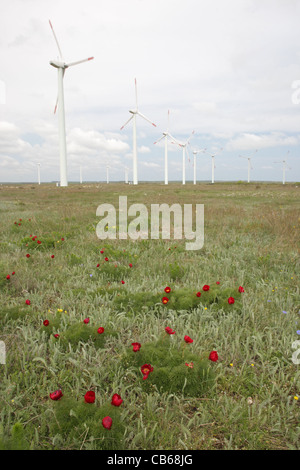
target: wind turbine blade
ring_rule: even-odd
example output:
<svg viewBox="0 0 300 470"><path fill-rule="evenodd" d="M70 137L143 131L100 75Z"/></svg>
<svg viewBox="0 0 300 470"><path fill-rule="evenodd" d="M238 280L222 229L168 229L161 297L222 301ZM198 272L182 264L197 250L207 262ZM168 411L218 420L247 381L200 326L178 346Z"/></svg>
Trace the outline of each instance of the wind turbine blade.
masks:
<svg viewBox="0 0 300 470"><path fill-rule="evenodd" d="M171 143L175 143L179 145L183 145L178 141L177 142L177 138L176 140L172 135L168 133L167 135L174 141Z"/></svg>
<svg viewBox="0 0 300 470"><path fill-rule="evenodd" d="M147 121L155 127L156 127L156 124L155 124L145 116L139 112L137 112L137 114Z"/></svg>
<svg viewBox="0 0 300 470"><path fill-rule="evenodd" d="M131 120L132 118L133 120L134 115L132 115L120 129L121 131Z"/></svg>
<svg viewBox="0 0 300 470"><path fill-rule="evenodd" d="M164 138L166 138L166 135L163 135L163 136L159 138L156 142L153 143L156 144L159 142Z"/></svg>
<svg viewBox="0 0 300 470"><path fill-rule="evenodd" d="M54 37L55 40L59 51L59 54L61 61L63 57L62 58L62 54L58 41L53 28L51 21L49 19L49 23L53 33Z"/></svg>
<svg viewBox="0 0 300 470"><path fill-rule="evenodd" d="M195 131L193 129L193 131L187 141L186 144L188 144Z"/></svg>
<svg viewBox="0 0 300 470"><path fill-rule="evenodd" d="M95 58L93 57L89 57L89 58L74 62L66 64L65 66L68 67L72 66L85 62L89 61Z"/></svg>

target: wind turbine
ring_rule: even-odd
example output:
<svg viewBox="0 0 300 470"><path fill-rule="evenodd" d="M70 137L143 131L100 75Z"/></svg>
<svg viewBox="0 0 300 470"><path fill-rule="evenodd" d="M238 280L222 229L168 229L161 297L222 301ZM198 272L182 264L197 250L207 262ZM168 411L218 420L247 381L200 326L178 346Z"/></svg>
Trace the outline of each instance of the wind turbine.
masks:
<svg viewBox="0 0 300 470"><path fill-rule="evenodd" d="M68 63L68 64L64 62L59 44L52 25L49 19L50 26L54 36L58 49L59 55L59 59L57 60L50 61L50 65L58 69L58 95L54 111L55 114L58 105L59 138L60 158L60 186L68 186L67 173L67 157L66 142L65 119L64 98L63 81L64 75L67 68L93 59L95 57L91 57L79 61Z"/></svg>
<svg viewBox="0 0 300 470"><path fill-rule="evenodd" d="M40 163L37 163L38 169L38 184L40 185L41 184L40 175Z"/></svg>
<svg viewBox="0 0 300 470"><path fill-rule="evenodd" d="M109 182L109 170L110 168L107 164L106 167L106 173L107 185Z"/></svg>
<svg viewBox="0 0 300 470"><path fill-rule="evenodd" d="M162 140L163 139L165 139L165 183L167 186L168 182L168 142L168 137L169 137L175 142L179 145L181 144L174 138L174 137L170 135L168 131L169 127L169 109L168 112L168 124L167 131L163 133L162 137L155 142L153 143L156 144Z"/></svg>
<svg viewBox="0 0 300 470"><path fill-rule="evenodd" d="M82 184L82 168L80 165L80 184Z"/></svg>
<svg viewBox="0 0 300 470"><path fill-rule="evenodd" d="M183 151L182 162L182 184L185 185L185 157L186 151L188 154L187 147L191 138L194 133L194 130L188 139L185 143L180 143L176 141L171 143L175 143L178 144L181 148L182 146Z"/></svg>
<svg viewBox="0 0 300 470"><path fill-rule="evenodd" d="M238 156L241 158L247 159L248 161L248 183L250 183L250 170L253 169L251 165L251 158L252 158L254 154L252 154L251 157L247 157L240 155ZM253 153L255 153L259 150L255 150L255 152Z"/></svg>
<svg viewBox="0 0 300 470"><path fill-rule="evenodd" d="M129 171L128 167L125 167L125 184L128 184L128 169Z"/></svg>
<svg viewBox="0 0 300 470"><path fill-rule="evenodd" d="M224 148L220 148L220 151L218 153L210 154L210 153L205 151L205 153L206 153L211 156L212 160L212 179L211 183L214 184L214 173L215 165L214 160L216 155L217 156L223 149Z"/></svg>
<svg viewBox="0 0 300 470"><path fill-rule="evenodd" d="M206 148L198 150L194 150L193 152L194 158L193 164L194 168L194 185L196 185L196 158L197 154L201 152L205 152L206 150Z"/></svg>
<svg viewBox="0 0 300 470"><path fill-rule="evenodd" d="M283 163L283 184L285 184L285 176L286 168L291 169L291 168L287 166L287 163L285 159L284 160L277 162L273 162L276 163ZM288 151L286 155L288 155L289 151Z"/></svg>
<svg viewBox="0 0 300 470"><path fill-rule="evenodd" d="M138 115L147 121L155 127L157 126L145 116L141 113L140 113L138 109L137 90L137 86L136 77L135 79L135 88L136 104L136 108L133 110L129 110L129 111L132 115L121 128L121 131L133 118L133 184L137 185L138 183L137 166L137 154L136 135L136 116Z"/></svg>

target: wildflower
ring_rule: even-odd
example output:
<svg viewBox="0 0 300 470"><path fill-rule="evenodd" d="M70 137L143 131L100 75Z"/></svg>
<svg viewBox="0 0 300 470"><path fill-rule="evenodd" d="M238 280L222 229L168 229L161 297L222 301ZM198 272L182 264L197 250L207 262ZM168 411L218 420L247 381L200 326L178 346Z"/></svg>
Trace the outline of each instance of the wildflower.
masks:
<svg viewBox="0 0 300 470"><path fill-rule="evenodd" d="M57 340L58 339L60 335L58 334L54 334L54 336Z"/></svg>
<svg viewBox="0 0 300 470"><path fill-rule="evenodd" d="M84 395L84 399L86 403L94 403L95 401L95 392L93 391L89 391Z"/></svg>
<svg viewBox="0 0 300 470"><path fill-rule="evenodd" d="M31 303L32 302L28 299L25 301L26 305L30 305Z"/></svg>
<svg viewBox="0 0 300 470"><path fill-rule="evenodd" d="M64 238L61 238L61 241L64 241Z"/></svg>
<svg viewBox="0 0 300 470"><path fill-rule="evenodd" d="M86 324L88 324L90 320L89 319L88 317L86 318L82 321Z"/></svg>
<svg viewBox="0 0 300 470"><path fill-rule="evenodd" d="M241 294L242 293L244 292L244 288L241 286L239 286L238 290Z"/></svg>
<svg viewBox="0 0 300 470"><path fill-rule="evenodd" d="M123 280L120 282L123 284L125 284L125 281Z"/></svg>
<svg viewBox="0 0 300 470"><path fill-rule="evenodd" d="M57 390L54 392L50 393L50 398L55 401L59 400L63 395L61 390Z"/></svg>
<svg viewBox="0 0 300 470"><path fill-rule="evenodd" d="M218 281L215 283L218 285L221 283Z"/></svg>
<svg viewBox="0 0 300 470"><path fill-rule="evenodd" d="M41 244L42 242L39 240L37 240L37 244Z"/></svg>
<svg viewBox="0 0 300 470"><path fill-rule="evenodd" d="M203 291L209 291L210 287L209 285L204 285L203 287Z"/></svg>
<svg viewBox="0 0 300 470"><path fill-rule="evenodd" d="M105 256L105 261L109 261L110 260L106 257Z"/></svg>
<svg viewBox="0 0 300 470"><path fill-rule="evenodd" d="M97 334L102 334L104 332L104 328L103 327L99 327L97 331L99 333Z"/></svg>
<svg viewBox="0 0 300 470"><path fill-rule="evenodd" d="M141 346L141 344L137 342L133 342L135 343L132 343L133 348L133 352L138 352L140 350Z"/></svg>
<svg viewBox="0 0 300 470"><path fill-rule="evenodd" d="M133 267L132 263L129 263L129 267L132 268Z"/></svg>
<svg viewBox="0 0 300 470"><path fill-rule="evenodd" d="M186 366L190 368L193 368L194 366L193 362L189 363L185 363Z"/></svg>
<svg viewBox="0 0 300 470"><path fill-rule="evenodd" d="M170 293L171 292L171 288L167 286L164 290L166 293Z"/></svg>
<svg viewBox="0 0 300 470"><path fill-rule="evenodd" d="M10 275L7 275L6 278L8 281L10 279Z"/></svg>
<svg viewBox="0 0 300 470"><path fill-rule="evenodd" d="M112 398L111 404L118 407L122 404L123 400L122 400L120 395L116 394L114 394Z"/></svg>
<svg viewBox="0 0 300 470"><path fill-rule="evenodd" d="M162 303L165 304L167 304L169 300L169 298L165 297L162 298Z"/></svg>
<svg viewBox="0 0 300 470"><path fill-rule="evenodd" d="M100 253L103 254L104 252L104 250L101 250Z"/></svg>
<svg viewBox="0 0 300 470"><path fill-rule="evenodd" d="M141 367L141 371L143 374L143 380L146 380L148 377L149 373L153 371L153 366L152 368L151 364L145 364Z"/></svg>
<svg viewBox="0 0 300 470"><path fill-rule="evenodd" d="M235 303L235 299L233 297L229 297L228 299L228 303L230 304L234 304Z"/></svg>
<svg viewBox="0 0 300 470"><path fill-rule="evenodd" d="M294 399L297 400L300 398L296 396L295 397L294 395Z"/></svg>
<svg viewBox="0 0 300 470"><path fill-rule="evenodd" d="M108 416L102 419L102 424L104 428L109 430L111 428L112 424L112 419Z"/></svg>
<svg viewBox="0 0 300 470"><path fill-rule="evenodd" d="M165 329L166 333L168 333L170 335L175 334L175 331L170 328L171 327L166 327Z"/></svg>
<svg viewBox="0 0 300 470"><path fill-rule="evenodd" d="M99 262L96 267L98 268L100 266Z"/></svg>
<svg viewBox="0 0 300 470"><path fill-rule="evenodd" d="M202 296L201 295L201 292L197 292L196 295L198 297Z"/></svg>
<svg viewBox="0 0 300 470"><path fill-rule="evenodd" d="M51 255L52 260L55 256L53 255Z"/></svg>
<svg viewBox="0 0 300 470"><path fill-rule="evenodd" d="M12 275L15 275L15 272L12 272Z"/></svg>
<svg viewBox="0 0 300 470"><path fill-rule="evenodd" d="M26 254L26 257L29 258L30 258L30 254Z"/></svg>
<svg viewBox="0 0 300 470"><path fill-rule="evenodd" d="M44 326L48 326L49 324L49 320L44 320L43 324Z"/></svg>
<svg viewBox="0 0 300 470"><path fill-rule="evenodd" d="M214 361L212 362L216 362L218 360L218 356L217 351L211 351L211 353L209 355L209 360Z"/></svg>
<svg viewBox="0 0 300 470"><path fill-rule="evenodd" d="M184 337L184 341L187 343L192 343L193 341L189 336L185 335Z"/></svg>

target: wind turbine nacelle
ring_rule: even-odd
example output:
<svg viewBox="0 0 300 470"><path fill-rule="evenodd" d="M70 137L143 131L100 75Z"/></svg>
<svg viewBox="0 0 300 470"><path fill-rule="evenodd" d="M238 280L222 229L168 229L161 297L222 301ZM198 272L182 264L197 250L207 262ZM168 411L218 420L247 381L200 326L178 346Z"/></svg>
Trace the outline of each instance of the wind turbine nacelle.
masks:
<svg viewBox="0 0 300 470"><path fill-rule="evenodd" d="M60 61L50 61L50 65L51 65L56 68L67 68L67 67L65 63Z"/></svg>
<svg viewBox="0 0 300 470"><path fill-rule="evenodd" d="M128 111L132 114L137 114L137 111L135 110L130 110Z"/></svg>

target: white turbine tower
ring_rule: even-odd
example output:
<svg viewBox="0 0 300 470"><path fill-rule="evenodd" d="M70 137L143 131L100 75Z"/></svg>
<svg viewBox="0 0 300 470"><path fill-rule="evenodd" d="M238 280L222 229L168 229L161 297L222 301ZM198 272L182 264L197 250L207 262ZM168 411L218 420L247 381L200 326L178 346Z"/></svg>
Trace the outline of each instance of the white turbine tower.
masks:
<svg viewBox="0 0 300 470"><path fill-rule="evenodd" d="M82 184L82 168L80 165L80 184Z"/></svg>
<svg viewBox="0 0 300 470"><path fill-rule="evenodd" d="M185 143L180 143L176 141L171 143L179 144L178 145L183 148L182 163L182 184L185 185L186 180L185 167L185 163L186 153L188 153L187 147L191 138L195 131L194 130L188 139Z"/></svg>
<svg viewBox="0 0 300 470"><path fill-rule="evenodd" d="M107 185L109 182L109 170L110 168L107 164L106 167L106 175Z"/></svg>
<svg viewBox="0 0 300 470"><path fill-rule="evenodd" d="M121 131L133 118L133 184L138 184L137 165L137 154L136 135L136 115L138 115L147 121L155 127L156 127L156 124L155 124L145 116L139 112L138 108L137 91L137 83L135 78L135 86L136 104L136 108L133 110L129 110L129 111L132 115L121 128Z"/></svg>
<svg viewBox="0 0 300 470"><path fill-rule="evenodd" d="M50 61L50 65L58 69L58 95L55 107L54 113L56 112L57 104L58 106L59 137L60 159L60 186L68 186L67 173L67 157L66 142L65 119L64 98L63 83L63 79L65 71L68 67L76 65L93 59L93 57L70 63L65 63L63 59L61 50L56 36L50 20L49 19L50 26L52 30L58 49L59 53L59 59L57 60Z"/></svg>
<svg viewBox="0 0 300 470"><path fill-rule="evenodd" d="M277 162L273 162L276 163L283 163L283 183L284 185L286 181L285 176L286 168L291 169L290 166L289 168L285 159L284 160ZM286 155L288 155L289 151L288 151Z"/></svg>
<svg viewBox="0 0 300 470"><path fill-rule="evenodd" d="M40 175L40 163L37 163L38 175L38 184L40 185L41 184Z"/></svg>
<svg viewBox="0 0 300 470"><path fill-rule="evenodd" d="M220 151L217 153L210 154L210 153L205 151L205 153L206 153L211 156L212 160L212 179L211 183L214 184L214 174L215 164L214 159L215 161L215 156L217 156L223 149L224 148L220 148Z"/></svg>
<svg viewBox="0 0 300 470"><path fill-rule="evenodd" d="M168 124L167 131L163 133L162 137L155 142L153 143L156 144L162 140L163 139L165 139L165 183L167 186L168 182L168 137L172 139L173 141L179 145L181 144L173 137L173 136L169 134L168 129L169 131L169 109L168 112Z"/></svg>
<svg viewBox="0 0 300 470"><path fill-rule="evenodd" d="M129 171L128 167L125 167L125 184L128 184L128 169Z"/></svg>
<svg viewBox="0 0 300 470"><path fill-rule="evenodd" d="M246 157L246 156L239 155L240 158L243 158L248 160L248 183L250 183L250 173L251 169L253 169L251 165L251 159L254 155L253 153L250 157ZM257 151L259 150L255 150L255 154Z"/></svg>
<svg viewBox="0 0 300 470"><path fill-rule="evenodd" d="M194 158L193 164L194 170L194 180L193 182L195 186L196 184L196 157L198 153L205 152L206 150L206 148L203 149L198 150L194 150L193 152Z"/></svg>

